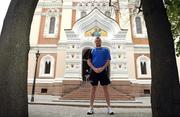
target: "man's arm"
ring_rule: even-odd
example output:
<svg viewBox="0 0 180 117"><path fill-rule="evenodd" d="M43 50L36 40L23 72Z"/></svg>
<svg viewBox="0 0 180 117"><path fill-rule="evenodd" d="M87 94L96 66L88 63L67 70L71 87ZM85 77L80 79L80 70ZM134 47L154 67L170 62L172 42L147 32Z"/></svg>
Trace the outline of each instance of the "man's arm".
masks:
<svg viewBox="0 0 180 117"><path fill-rule="evenodd" d="M105 64L102 68L103 68L103 70L109 66L110 62L110 60L107 60Z"/></svg>
<svg viewBox="0 0 180 117"><path fill-rule="evenodd" d="M103 65L100 69L99 67L101 73L104 69L106 69L110 63L110 60L107 60L105 64L104 63L104 67Z"/></svg>
<svg viewBox="0 0 180 117"><path fill-rule="evenodd" d="M87 63L91 69L95 70L95 68L91 62L91 59L87 59Z"/></svg>
<svg viewBox="0 0 180 117"><path fill-rule="evenodd" d="M92 69L93 69L94 72L99 73L101 72L101 69L99 68L94 67L92 63L91 64L91 59L89 59L88 58L87 63L90 67Z"/></svg>
<svg viewBox="0 0 180 117"><path fill-rule="evenodd" d="M100 68L102 71L101 72L109 66L111 58L110 53L108 49L104 49L107 50L105 52L106 56L105 57L106 63L104 64L105 65Z"/></svg>

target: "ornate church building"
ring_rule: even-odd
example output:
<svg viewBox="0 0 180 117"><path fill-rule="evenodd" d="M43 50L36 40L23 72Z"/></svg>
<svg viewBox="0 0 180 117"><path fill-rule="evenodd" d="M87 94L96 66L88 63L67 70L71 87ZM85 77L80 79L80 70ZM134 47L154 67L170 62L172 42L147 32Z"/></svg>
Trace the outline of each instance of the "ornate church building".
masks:
<svg viewBox="0 0 180 117"><path fill-rule="evenodd" d="M111 62L109 66L109 74L111 82L110 89L111 97L115 99L131 99L136 97L149 95L151 93L150 89L151 83L150 54L145 24L142 13L136 14L135 3L128 0L112 0L112 4L109 4L109 0L39 0L34 16L31 28L30 41L29 61L28 68L28 93L31 94L33 80L36 76L36 87L35 93L38 94L59 95L61 97L67 97L67 99L78 99L82 98L84 99L88 98L90 86L88 81L87 83L87 72L90 68L87 64L87 54L91 49L95 47L94 38L99 35L102 40L102 46L107 47L111 54ZM36 60L36 54L39 50L40 55ZM98 93L102 93L100 88ZM84 95L88 92L87 96ZM38 69L35 69L36 65Z"/></svg>

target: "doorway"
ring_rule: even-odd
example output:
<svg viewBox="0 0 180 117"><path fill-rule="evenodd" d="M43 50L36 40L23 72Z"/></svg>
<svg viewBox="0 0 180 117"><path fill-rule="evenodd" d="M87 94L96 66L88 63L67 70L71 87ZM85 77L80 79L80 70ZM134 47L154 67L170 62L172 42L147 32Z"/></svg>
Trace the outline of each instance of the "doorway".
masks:
<svg viewBox="0 0 180 117"><path fill-rule="evenodd" d="M91 51L91 48L84 48L82 52L82 81L87 81L89 76L90 68L88 64L87 63L88 56Z"/></svg>

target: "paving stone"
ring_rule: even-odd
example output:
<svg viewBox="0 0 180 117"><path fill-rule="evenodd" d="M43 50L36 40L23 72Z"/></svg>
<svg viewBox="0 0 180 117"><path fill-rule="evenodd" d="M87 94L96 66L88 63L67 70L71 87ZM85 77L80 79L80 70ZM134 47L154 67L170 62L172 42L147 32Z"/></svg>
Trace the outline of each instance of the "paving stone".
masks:
<svg viewBox="0 0 180 117"><path fill-rule="evenodd" d="M95 114L93 115L88 115L86 114L88 109L87 107L75 107L65 106L47 105L29 105L29 117L111 117L109 116L114 117L152 117L151 110L150 108L113 108L113 111L116 113L113 115L108 115L106 111L108 109L104 108L95 108Z"/></svg>

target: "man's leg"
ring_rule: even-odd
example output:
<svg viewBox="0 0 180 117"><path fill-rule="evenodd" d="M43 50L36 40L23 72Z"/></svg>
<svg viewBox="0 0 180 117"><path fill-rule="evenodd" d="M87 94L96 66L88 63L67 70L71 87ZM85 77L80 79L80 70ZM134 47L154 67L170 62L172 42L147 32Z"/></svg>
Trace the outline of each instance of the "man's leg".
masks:
<svg viewBox="0 0 180 117"><path fill-rule="evenodd" d="M95 99L95 95L97 87L98 86L92 86L91 90L90 103L90 108L93 108L93 104Z"/></svg>
<svg viewBox="0 0 180 117"><path fill-rule="evenodd" d="M104 96L105 96L108 108L108 114L113 115L114 113L111 108L110 105L110 98L108 90L108 85L104 85L103 88L104 92Z"/></svg>
<svg viewBox="0 0 180 117"><path fill-rule="evenodd" d="M107 106L110 107L110 99L108 89L108 85L104 85L103 87L105 99L106 99Z"/></svg>
<svg viewBox="0 0 180 117"><path fill-rule="evenodd" d="M89 115L94 114L93 104L95 99L95 95L97 86L92 86L91 90L90 99L90 107L87 113Z"/></svg>

